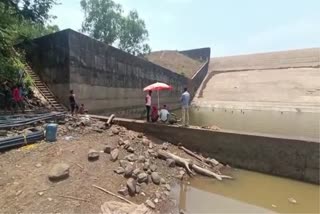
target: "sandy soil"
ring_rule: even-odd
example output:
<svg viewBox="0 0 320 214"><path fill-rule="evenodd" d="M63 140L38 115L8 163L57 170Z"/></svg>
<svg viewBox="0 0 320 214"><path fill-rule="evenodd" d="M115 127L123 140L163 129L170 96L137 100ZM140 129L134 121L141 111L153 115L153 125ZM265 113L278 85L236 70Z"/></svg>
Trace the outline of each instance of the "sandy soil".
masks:
<svg viewBox="0 0 320 214"><path fill-rule="evenodd" d="M156 51L158 52L153 52L149 54L149 55L145 57L150 61L161 66L171 70L179 74L183 74L187 77L191 78L197 70L201 67L203 63L201 62L188 57L182 54L177 51Z"/></svg>
<svg viewBox="0 0 320 214"><path fill-rule="evenodd" d="M52 144L43 142L8 151L0 155L0 186L1 190L0 199L0 213L99 213L101 205L106 201L113 200L119 200L92 187L93 183L115 193L119 190L121 186L126 184L126 180L123 176L115 174L113 170L119 167L119 161L111 162L109 159L110 154L100 153L99 161L89 162L87 157L89 149L94 149L98 151L102 151L105 144L117 145L119 138L127 139L132 135L137 136L137 133L122 129L119 135L112 135L110 129L101 133L93 131L87 132L83 135L68 131L67 135L74 136L73 140L66 140L65 137L60 137L58 141ZM48 178L48 174L51 168L54 164L63 162L70 165L70 177L65 180L56 183L52 183ZM142 203L149 199L154 199L156 192L163 193L164 189L163 185L149 184L146 189L142 189L146 196L140 194L134 197L125 196L130 200L136 203ZM179 167L173 168L169 168L165 165L165 161L157 159L150 159L152 163L157 165L159 174L168 182L172 184L177 181L175 176ZM156 204L157 209L163 213L174 212L175 202L167 197ZM133 145L136 150L135 154L142 154L147 150L138 139ZM119 159L129 154L124 150L120 150ZM84 200L78 200L63 198L63 196L77 197ZM169 145L169 151L176 151L175 146ZM153 138L153 142L163 143ZM156 150L160 145L154 144Z"/></svg>

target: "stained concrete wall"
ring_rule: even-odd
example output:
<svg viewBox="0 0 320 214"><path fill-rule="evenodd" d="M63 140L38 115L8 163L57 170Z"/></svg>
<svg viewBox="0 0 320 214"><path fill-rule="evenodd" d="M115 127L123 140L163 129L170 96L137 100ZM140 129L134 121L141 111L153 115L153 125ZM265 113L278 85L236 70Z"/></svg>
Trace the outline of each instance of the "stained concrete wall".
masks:
<svg viewBox="0 0 320 214"><path fill-rule="evenodd" d="M293 68L306 67L314 67L319 68L320 64L320 48L310 48L308 49L303 49L293 50L274 52L253 54L232 56L220 57L216 57L211 59L210 69L217 73L217 72L236 71L246 70L265 69Z"/></svg>
<svg viewBox="0 0 320 214"><path fill-rule="evenodd" d="M145 114L144 98L145 94L142 90L145 86L157 82L164 82L173 86L173 91L160 91L160 103L165 104L171 109L175 109L179 107L179 98L184 87L188 86L191 90L191 94L194 94L204 71L201 71L195 82L183 76L138 57L133 56L127 53L69 29L33 40L31 43L23 45L27 52L27 58L34 69L57 97L59 101L68 106L68 100L69 90L73 89L76 95L77 102L85 104L89 111L95 113L115 113L119 116L133 118L139 118ZM153 93L153 104L157 104L157 94Z"/></svg>
<svg viewBox="0 0 320 214"><path fill-rule="evenodd" d="M34 71L39 74L40 78L48 85L51 90L55 95L62 103L67 104L68 102L69 84L70 80L69 65L69 52L68 31L64 30L57 33L51 34L47 36L32 40L31 42L23 43L18 46L26 51L26 58L29 64Z"/></svg>
<svg viewBox="0 0 320 214"><path fill-rule="evenodd" d="M90 111L109 113L115 113L119 115L131 117L139 117L143 114L144 108L144 98L145 94L142 90L144 87L157 81L169 84L174 87L174 91L160 91L160 100L162 104L167 104L171 109L177 108L180 94L183 88L188 85L188 79L169 70L149 62L143 59L131 55L74 31L69 31L70 65L70 86L76 92L79 103L84 103ZM157 97L155 92L153 95L153 104L157 104Z"/></svg>
<svg viewBox="0 0 320 214"><path fill-rule="evenodd" d="M195 96L196 93L195 93L202 83L208 73L208 70L210 61L208 59L203 65L193 76L189 88L193 87L192 89L194 93L192 93L192 96Z"/></svg>
<svg viewBox="0 0 320 214"><path fill-rule="evenodd" d="M257 135L245 133L225 131L215 131L192 128L175 127L160 124L148 123L141 121L135 121L123 119L118 119L114 122L125 127L132 130L146 133L165 141L175 144L180 143L187 148L200 153L206 156L214 157L221 162L236 167L290 178L318 184L320 183L319 177L320 159L320 142L315 142L309 139L301 140L268 135Z"/></svg>

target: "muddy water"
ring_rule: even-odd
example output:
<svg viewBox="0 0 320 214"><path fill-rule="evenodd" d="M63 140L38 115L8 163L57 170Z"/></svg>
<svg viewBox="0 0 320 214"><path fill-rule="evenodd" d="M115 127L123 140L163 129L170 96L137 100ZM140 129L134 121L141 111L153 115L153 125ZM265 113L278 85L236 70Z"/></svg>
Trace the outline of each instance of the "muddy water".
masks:
<svg viewBox="0 0 320 214"><path fill-rule="evenodd" d="M237 110L227 109L193 108L190 111L190 122L192 125L205 126L210 126L215 125L223 129L239 131L260 133L265 134L273 134L287 136L297 138L305 137L309 138L320 139L320 113L294 112L265 111L251 110ZM180 111L176 111L177 114L180 118Z"/></svg>
<svg viewBox="0 0 320 214"><path fill-rule="evenodd" d="M182 184L175 189L174 194L178 199L180 208L190 213L293 213L320 213L319 203L320 199L320 186L292 180L244 170L235 169L232 173L236 180L219 182L209 178L199 177L190 180L190 184ZM320 133L320 113L288 112L244 110L246 111L226 109L215 109L203 108L197 109L193 108L190 112L190 124L201 126L210 126L214 125L223 129L266 134L271 134L287 136L295 138L312 138L319 141ZM288 198L294 198L297 202L297 204L290 203ZM181 116L178 110L176 115Z"/></svg>
<svg viewBox="0 0 320 214"><path fill-rule="evenodd" d="M232 174L235 180L227 180L220 182L209 178L199 177L190 180L190 184L182 184L175 189L174 193L179 202L179 207L189 213L277 213L320 213L319 204L320 198L319 194L320 186L287 179L249 171L241 170L233 170ZM289 202L288 198L293 198L298 202L295 204Z"/></svg>

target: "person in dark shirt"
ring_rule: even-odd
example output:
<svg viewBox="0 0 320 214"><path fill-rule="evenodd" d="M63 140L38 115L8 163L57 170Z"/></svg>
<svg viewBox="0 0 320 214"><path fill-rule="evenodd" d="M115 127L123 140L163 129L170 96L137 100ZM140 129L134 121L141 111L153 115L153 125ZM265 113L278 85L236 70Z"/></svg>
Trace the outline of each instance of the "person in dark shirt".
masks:
<svg viewBox="0 0 320 214"><path fill-rule="evenodd" d="M77 115L77 109L78 109L75 98L75 94L74 94L73 90L70 90L69 100L71 111L72 116L73 116L75 112Z"/></svg>

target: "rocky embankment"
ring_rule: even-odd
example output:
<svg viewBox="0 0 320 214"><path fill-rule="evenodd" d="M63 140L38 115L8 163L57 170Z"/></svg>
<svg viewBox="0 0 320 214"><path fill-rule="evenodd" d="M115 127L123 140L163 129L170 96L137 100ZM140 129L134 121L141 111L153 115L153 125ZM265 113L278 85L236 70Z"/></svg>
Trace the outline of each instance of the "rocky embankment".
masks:
<svg viewBox="0 0 320 214"><path fill-rule="evenodd" d="M183 147L178 147L143 134L131 131L116 125L112 125L93 119L88 116L81 117L68 117L64 120L59 122L58 141L51 144L44 142L8 151L0 155L0 170L2 174L0 181L0 185L3 191L0 197L0 212L29 212L92 213L96 212L111 213L110 208L116 202L109 203L109 201L116 201L127 204L116 208L120 210L129 205L135 206L136 213L170 212L177 207L176 199L171 197L171 191L174 185L192 176L204 175L220 180L231 177L222 175L221 171L228 168L214 159L206 158Z"/></svg>

